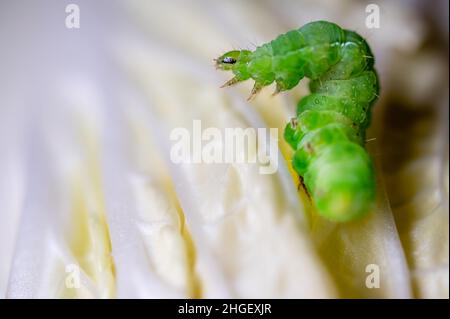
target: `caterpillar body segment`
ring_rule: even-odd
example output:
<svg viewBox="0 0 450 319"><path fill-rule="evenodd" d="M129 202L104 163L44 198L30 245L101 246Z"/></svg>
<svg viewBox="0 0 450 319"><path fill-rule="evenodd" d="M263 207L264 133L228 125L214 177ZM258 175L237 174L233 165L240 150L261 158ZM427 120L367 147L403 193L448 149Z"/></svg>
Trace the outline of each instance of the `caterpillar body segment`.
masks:
<svg viewBox="0 0 450 319"><path fill-rule="evenodd" d="M275 93L288 90L296 86L303 77L310 78L310 94L298 102L296 119L287 124L284 134L285 139L295 151L292 161L293 168L300 175L320 214L334 221L348 221L363 215L372 210L375 200L375 180L372 162L364 147L366 130L370 123L371 108L378 96L379 87L377 74L374 68L374 57L366 41L355 32L342 29L336 24L324 21L316 21L305 25L299 29L290 31L259 47L254 52L246 50L227 52L216 60L217 68L232 71L235 77L227 83L233 84L252 78L255 82L252 95L256 94L261 88L275 82L276 86Z"/></svg>

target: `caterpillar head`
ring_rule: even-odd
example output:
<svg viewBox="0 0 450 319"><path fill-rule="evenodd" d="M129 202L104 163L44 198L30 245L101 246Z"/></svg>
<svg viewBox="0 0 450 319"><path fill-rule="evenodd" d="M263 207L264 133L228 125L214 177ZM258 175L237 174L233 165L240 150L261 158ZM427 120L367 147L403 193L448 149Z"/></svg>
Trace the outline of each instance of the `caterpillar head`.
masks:
<svg viewBox="0 0 450 319"><path fill-rule="evenodd" d="M222 70L228 71L229 70L235 70L241 68L246 65L249 60L249 58L251 51L247 50L234 50L225 53L218 58L214 60L216 64L216 68Z"/></svg>
<svg viewBox="0 0 450 319"><path fill-rule="evenodd" d="M251 59L251 51L247 50L234 50L225 53L218 58L214 60L216 64L216 69L228 71L232 71L234 73L234 77L221 86L223 87L227 87L248 79L251 77L248 68L248 64ZM252 90L252 97L255 93Z"/></svg>

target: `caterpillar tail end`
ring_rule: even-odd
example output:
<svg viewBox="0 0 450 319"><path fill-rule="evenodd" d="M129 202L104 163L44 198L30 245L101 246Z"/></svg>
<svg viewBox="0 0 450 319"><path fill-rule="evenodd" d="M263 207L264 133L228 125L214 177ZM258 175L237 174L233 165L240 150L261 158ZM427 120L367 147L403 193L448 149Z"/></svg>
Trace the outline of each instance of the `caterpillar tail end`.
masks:
<svg viewBox="0 0 450 319"><path fill-rule="evenodd" d="M316 157L308 164L303 156L304 150L298 150L295 155L293 165L297 172L304 173L306 164L308 172L304 174L304 179L307 189L311 196L319 214L331 221L338 222L344 222L353 221L361 218L372 211L375 207L376 189L374 170L370 157L366 154L364 149L356 143L348 142L328 146L325 151Z"/></svg>
<svg viewBox="0 0 450 319"><path fill-rule="evenodd" d="M363 164L359 164L355 163L352 167L345 165L336 165L328 171L328 176L322 175L315 183L315 191L313 196L320 214L330 220L340 222L345 222L359 219L373 210L375 202L375 188L372 169L369 163Z"/></svg>
<svg viewBox="0 0 450 319"><path fill-rule="evenodd" d="M372 198L365 194L366 190L361 190L359 191L338 191L333 193L327 194L328 196L322 199L316 199L316 204L319 211L319 214L331 221L338 222L346 222L358 220L373 210L374 202Z"/></svg>

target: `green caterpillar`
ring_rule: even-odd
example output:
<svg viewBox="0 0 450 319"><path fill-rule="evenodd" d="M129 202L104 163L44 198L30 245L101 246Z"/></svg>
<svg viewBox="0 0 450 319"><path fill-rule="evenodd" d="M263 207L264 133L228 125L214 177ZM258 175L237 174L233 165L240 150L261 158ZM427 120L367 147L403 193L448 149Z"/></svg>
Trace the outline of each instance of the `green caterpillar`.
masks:
<svg viewBox="0 0 450 319"><path fill-rule="evenodd" d="M371 108L378 96L379 88L378 79L374 66L374 57L366 41L355 32L343 29L336 24L325 21L318 21L309 23L298 29L286 33L252 51L246 50L236 50L225 53L215 60L217 69L233 71L234 77L223 85L229 86L251 78L255 81L250 98L260 91L263 87L275 82L277 87L274 94L294 88L303 77L310 78L310 94L299 101L297 108L297 117L291 120L285 128L284 137L295 151L292 161L293 167L300 177L320 214L331 220L338 221L348 221L364 215L374 207L376 190L374 168L370 157L364 148L366 130L370 123Z"/></svg>

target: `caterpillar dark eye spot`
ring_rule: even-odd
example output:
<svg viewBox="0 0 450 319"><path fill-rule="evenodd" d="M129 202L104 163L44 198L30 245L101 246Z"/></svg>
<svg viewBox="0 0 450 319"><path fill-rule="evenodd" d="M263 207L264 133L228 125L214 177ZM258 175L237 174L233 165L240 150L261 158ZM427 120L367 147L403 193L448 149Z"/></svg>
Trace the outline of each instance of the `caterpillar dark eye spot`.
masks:
<svg viewBox="0 0 450 319"><path fill-rule="evenodd" d="M238 61L237 60L231 57L225 57L222 62L226 64L234 64Z"/></svg>

